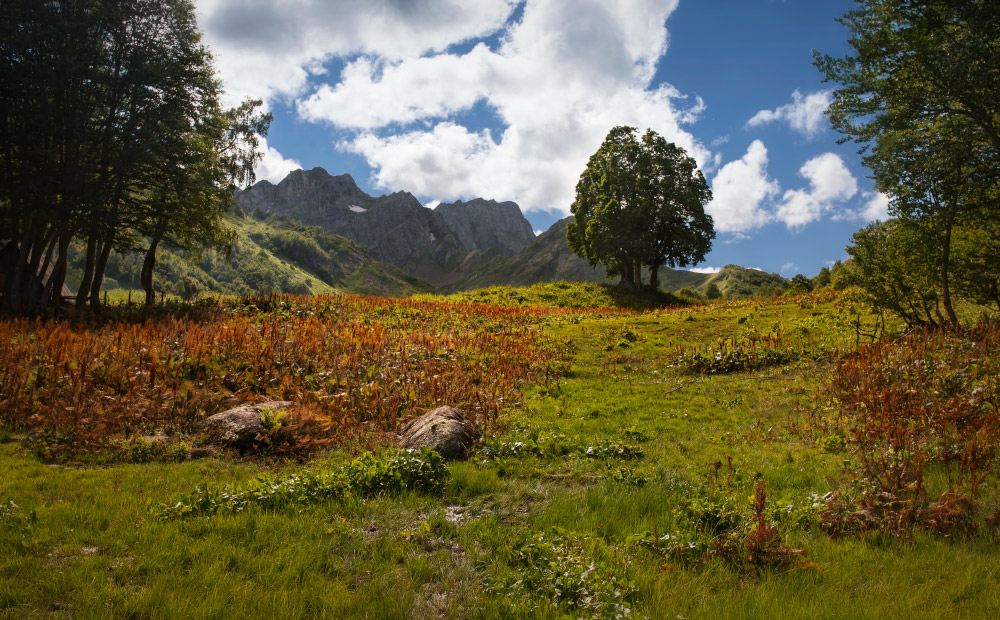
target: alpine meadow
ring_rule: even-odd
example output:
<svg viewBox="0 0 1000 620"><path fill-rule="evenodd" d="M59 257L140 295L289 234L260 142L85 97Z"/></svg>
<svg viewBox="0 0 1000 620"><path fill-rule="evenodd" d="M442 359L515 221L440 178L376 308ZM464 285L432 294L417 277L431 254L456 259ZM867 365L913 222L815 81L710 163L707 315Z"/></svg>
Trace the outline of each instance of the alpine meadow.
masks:
<svg viewBox="0 0 1000 620"><path fill-rule="evenodd" d="M0 618L320 618L513 619L1000 618L1000 4L989 0L852 0L731 3L728 17L690 0L263 2L237 0L0 0L0 469Z"/></svg>

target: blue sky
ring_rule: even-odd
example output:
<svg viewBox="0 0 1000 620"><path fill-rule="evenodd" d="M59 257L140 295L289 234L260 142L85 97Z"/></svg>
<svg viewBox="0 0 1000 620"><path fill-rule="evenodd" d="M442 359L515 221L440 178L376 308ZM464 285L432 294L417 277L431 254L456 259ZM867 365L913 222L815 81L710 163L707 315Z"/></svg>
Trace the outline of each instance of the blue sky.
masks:
<svg viewBox="0 0 1000 620"><path fill-rule="evenodd" d="M424 204L477 197L516 201L537 231L568 214L575 184L588 158L614 124L650 127L688 150L699 162L716 195L709 207L719 234L702 270L733 263L790 275L814 272L841 257L852 233L872 219L885 216L885 199L875 192L853 144L839 145L823 114L831 88L812 65L812 49L841 56L848 52L845 29L834 20L854 4L845 0L486 0L471 2L460 0L198 0L200 22L232 102L247 96L263 97L275 117L258 177L277 182L293 168L321 166L333 174L350 173L364 190L375 195L400 190L413 192Z"/></svg>

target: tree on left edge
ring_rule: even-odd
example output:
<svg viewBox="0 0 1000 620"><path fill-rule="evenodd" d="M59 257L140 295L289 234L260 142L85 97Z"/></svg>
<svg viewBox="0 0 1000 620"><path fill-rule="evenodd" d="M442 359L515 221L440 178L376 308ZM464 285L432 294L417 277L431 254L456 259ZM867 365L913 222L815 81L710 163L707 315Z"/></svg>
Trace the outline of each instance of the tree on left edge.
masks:
<svg viewBox="0 0 1000 620"><path fill-rule="evenodd" d="M260 159L256 136L265 134L271 117L258 111L261 102L249 101L235 111L223 110L209 50L201 42L192 3L187 0L8 0L0 14L0 244L0 292L3 309L10 312L40 312L61 300L70 246L75 238L86 250L77 303L98 309L104 270L111 252L141 249L148 241L143 281L150 299L156 247L161 242L191 248L209 246L227 248L234 239L222 222L236 183L252 182L253 164Z"/></svg>

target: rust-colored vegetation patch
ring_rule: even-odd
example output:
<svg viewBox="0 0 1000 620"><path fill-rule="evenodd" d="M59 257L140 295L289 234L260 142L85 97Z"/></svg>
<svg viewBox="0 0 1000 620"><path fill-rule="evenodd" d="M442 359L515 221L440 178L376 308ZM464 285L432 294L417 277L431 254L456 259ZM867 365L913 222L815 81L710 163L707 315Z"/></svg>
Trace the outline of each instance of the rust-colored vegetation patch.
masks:
<svg viewBox="0 0 1000 620"><path fill-rule="evenodd" d="M564 311L347 296L306 298L282 296L259 296L210 306L196 318L159 317L138 321L132 316L84 326L64 320L8 320L0 322L0 425L34 433L32 443L45 458L62 459L100 453L115 443L150 435L181 437L196 434L203 417L240 403L276 399L293 400L292 418L296 439L285 447L289 452L391 432L412 411L446 403L460 407L485 428L496 424L503 409L518 407L525 383L553 380L559 369L557 342L538 333L538 318Z"/></svg>
<svg viewBox="0 0 1000 620"><path fill-rule="evenodd" d="M832 532L885 529L906 533L915 525L941 533L977 527L977 502L994 470L1000 442L1000 322L982 317L973 328L963 331L915 331L897 341L884 341L862 346L837 364L830 390L841 415L848 440L859 460L865 492L856 500L839 499L824 517ZM996 526L997 516L985 516L985 522Z"/></svg>

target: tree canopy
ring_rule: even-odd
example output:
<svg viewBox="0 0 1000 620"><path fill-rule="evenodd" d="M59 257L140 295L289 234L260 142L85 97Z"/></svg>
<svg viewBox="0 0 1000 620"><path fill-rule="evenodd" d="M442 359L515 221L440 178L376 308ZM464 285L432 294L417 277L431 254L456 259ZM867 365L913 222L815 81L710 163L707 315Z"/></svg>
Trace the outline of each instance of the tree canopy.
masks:
<svg viewBox="0 0 1000 620"><path fill-rule="evenodd" d="M660 265L683 267L703 260L715 236L712 218L704 212L704 206L711 198L711 192L695 161L681 148L649 129L640 139L635 127L619 126L612 129L597 152L592 156L576 187L576 198L571 208L575 219L568 224L567 239L570 247L593 266L604 265L610 275L618 274L623 284L641 286L641 266L650 267L650 286L658 287L657 275Z"/></svg>
<svg viewBox="0 0 1000 620"><path fill-rule="evenodd" d="M889 197L891 215L907 222L898 226L867 229L855 236L854 256L864 281L878 288L873 297L912 323L937 323L934 316L906 307L916 294L920 311L926 304L943 305L945 323L958 324L951 297L957 281L960 291L982 301L996 299L1000 254L979 251L970 239L994 240L1000 216L995 207L1000 195L1000 5L990 0L864 0L840 21L849 29L852 54L840 59L818 53L814 60L827 79L839 83L828 113L834 128L860 145L864 163L872 170L877 189ZM918 294L911 282L879 276L887 257L913 258L916 253L931 262L937 283L931 287L924 277ZM899 296L887 306L890 290Z"/></svg>
<svg viewBox="0 0 1000 620"><path fill-rule="evenodd" d="M0 267L4 308L11 311L40 310L50 301L60 301L70 243L76 238L86 246L86 262L77 302L97 306L104 269L111 251L146 248L147 255L155 264L155 247L162 240L179 244L226 245L232 238L220 222L235 183L252 179L253 164L259 157L255 135L266 130L270 116L256 112L260 102L248 102L235 111L224 111L210 53L201 42L192 2L185 0L6 0L0 13L0 238L7 258Z"/></svg>

